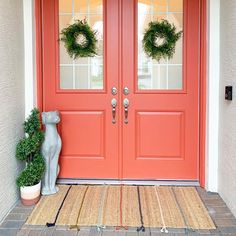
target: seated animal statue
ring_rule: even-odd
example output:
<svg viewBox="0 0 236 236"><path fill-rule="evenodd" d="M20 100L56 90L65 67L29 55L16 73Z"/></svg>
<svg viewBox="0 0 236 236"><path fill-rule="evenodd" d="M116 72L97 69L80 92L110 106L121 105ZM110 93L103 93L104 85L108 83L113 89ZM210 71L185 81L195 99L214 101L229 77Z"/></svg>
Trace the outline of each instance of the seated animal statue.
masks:
<svg viewBox="0 0 236 236"><path fill-rule="evenodd" d="M46 167L45 173L44 177L42 181L42 195L46 195L55 194L59 190L56 184L57 177L59 173L59 166L58 164L59 156L61 149L61 139L58 133L57 129L57 125L60 121L60 119L58 111L53 111L49 112L43 112L42 115L42 122L45 126L45 138L43 143L42 146L41 152L45 159Z"/></svg>

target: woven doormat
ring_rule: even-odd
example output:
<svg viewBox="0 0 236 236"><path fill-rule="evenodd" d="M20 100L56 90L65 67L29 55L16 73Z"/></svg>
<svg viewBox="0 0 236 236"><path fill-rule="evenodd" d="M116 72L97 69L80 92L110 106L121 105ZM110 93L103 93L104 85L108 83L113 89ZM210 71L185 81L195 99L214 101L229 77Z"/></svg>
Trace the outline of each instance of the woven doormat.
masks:
<svg viewBox="0 0 236 236"><path fill-rule="evenodd" d="M26 224L33 225L46 225L50 226L59 225L67 225L71 228L78 228L81 226L95 226L103 228L107 226L113 226L120 230L120 228L137 227L140 231L145 227L161 227L164 231L168 228L205 229L215 229L215 226L198 194L194 187L139 186L118 186L106 185L102 186L80 185L59 185L60 190L57 194L49 196L43 196L27 220Z"/></svg>

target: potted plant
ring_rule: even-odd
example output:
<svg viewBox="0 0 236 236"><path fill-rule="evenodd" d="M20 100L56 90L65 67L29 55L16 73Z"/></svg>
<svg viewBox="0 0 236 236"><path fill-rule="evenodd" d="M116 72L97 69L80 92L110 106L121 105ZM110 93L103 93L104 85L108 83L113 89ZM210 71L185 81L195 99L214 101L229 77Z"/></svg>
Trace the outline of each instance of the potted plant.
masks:
<svg viewBox="0 0 236 236"><path fill-rule="evenodd" d="M25 137L21 139L17 145L16 150L16 157L17 159L26 163L26 165L24 169L19 175L16 182L18 187L20 187L21 200L24 205L34 205L40 200L41 181L45 168L45 164L44 157L42 156L40 151L42 143L44 139L44 133L41 131L40 126L39 110L35 108L32 110L30 115L24 123L23 125L24 127Z"/></svg>

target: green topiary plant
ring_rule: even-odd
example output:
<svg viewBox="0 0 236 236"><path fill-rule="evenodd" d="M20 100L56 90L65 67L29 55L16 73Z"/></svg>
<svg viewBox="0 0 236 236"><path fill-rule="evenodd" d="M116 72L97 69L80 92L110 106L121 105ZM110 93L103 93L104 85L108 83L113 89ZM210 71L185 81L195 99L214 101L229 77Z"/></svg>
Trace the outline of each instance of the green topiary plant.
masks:
<svg viewBox="0 0 236 236"><path fill-rule="evenodd" d="M40 128L39 110L35 108L31 112L30 116L28 118L24 123L24 127L25 137L18 142L16 149L16 159L26 162L26 166L24 170L19 175L16 182L18 187L32 186L39 183L44 173L45 168L45 164L44 159L40 152L41 146L44 139L44 134Z"/></svg>

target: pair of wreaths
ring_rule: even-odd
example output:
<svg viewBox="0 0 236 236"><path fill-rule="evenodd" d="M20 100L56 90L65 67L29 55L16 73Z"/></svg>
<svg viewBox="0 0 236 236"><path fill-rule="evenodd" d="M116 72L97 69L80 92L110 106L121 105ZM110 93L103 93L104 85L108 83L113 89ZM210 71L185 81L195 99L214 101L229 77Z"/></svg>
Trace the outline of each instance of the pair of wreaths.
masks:
<svg viewBox="0 0 236 236"><path fill-rule="evenodd" d="M176 43L179 39L181 37L182 31L176 33L176 27L172 24L170 24L167 20L158 21L150 22L148 28L145 32L143 40L143 48L146 54L153 59L160 61L163 57L164 59L168 58L169 59L173 57L175 50ZM79 20L74 23L61 31L61 39L64 43L67 51L70 56L74 59L81 57L92 57L97 55L97 50L96 46L97 42L96 36L96 32L90 27L86 20Z"/></svg>

